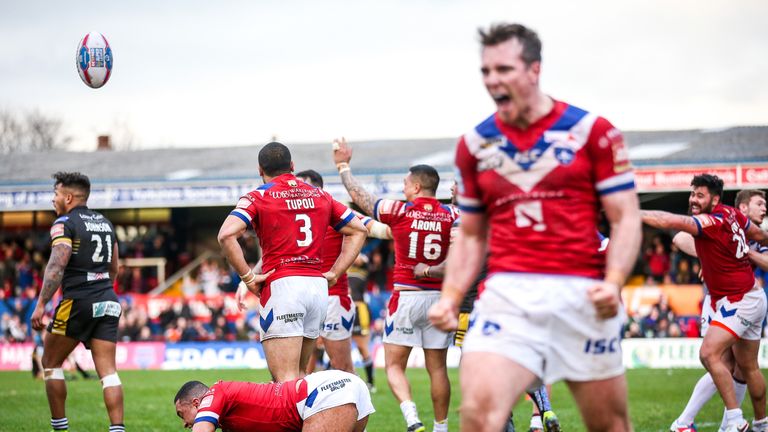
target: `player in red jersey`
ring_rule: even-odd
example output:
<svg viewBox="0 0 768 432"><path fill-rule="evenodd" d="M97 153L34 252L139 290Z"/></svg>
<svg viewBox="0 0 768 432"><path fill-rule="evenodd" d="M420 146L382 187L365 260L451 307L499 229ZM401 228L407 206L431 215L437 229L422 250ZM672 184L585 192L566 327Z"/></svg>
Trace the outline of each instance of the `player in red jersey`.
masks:
<svg viewBox="0 0 768 432"><path fill-rule="evenodd" d="M355 320L355 308L350 295L347 273L343 273L338 279L336 284L329 288L329 302L326 316L321 334L324 342L325 349L330 359L331 368L354 373L351 351L352 328ZM343 236L329 226L322 250L322 271L329 271L341 252ZM295 174L298 178L315 187L323 189L323 177L315 170L306 170ZM387 230L386 226L368 217L358 216L368 231Z"/></svg>
<svg viewBox="0 0 768 432"><path fill-rule="evenodd" d="M665 229L677 229L695 236L695 248L701 262L702 274L710 295L710 305L714 313L700 350L701 361L711 375L726 407L725 431L747 431L749 427L739 406L730 369L723 357L732 346L736 364L739 368L747 384L755 414L754 430L763 431L768 430L768 419L766 415L766 395L765 382L757 362L763 321L766 315L766 297L763 291L757 286L749 259L747 239L762 242L766 241L766 234L739 211L721 203L723 181L716 176L708 174L702 174L694 177L691 183L692 189L689 202L691 216L677 215L661 211L643 211L643 222L655 227Z"/></svg>
<svg viewBox="0 0 768 432"><path fill-rule="evenodd" d="M696 430L694 424L695 417L703 407L717 391L711 374L707 373L696 383L688 402L683 411L670 427L670 432L691 432ZM766 207L765 192L758 190L743 190L738 192L735 199L734 206L749 219L751 223L761 226L766 214ZM740 370L735 365L732 349L726 352L724 359L733 375L733 381L737 402L740 406L747 391L747 387ZM763 246L756 242L750 241L750 250L748 254L753 268L758 267L768 272L768 247ZM692 235L681 230L673 238L674 244L682 251L691 256L698 257L695 247L695 240ZM701 319L701 335L705 335L711 322L716 316L711 306L711 298L708 293L704 298ZM725 429L727 425L727 418L724 413L720 428ZM700 214L701 209L697 206L695 212L691 208L688 212L694 215Z"/></svg>
<svg viewBox="0 0 768 432"><path fill-rule="evenodd" d="M450 383L447 376L446 361L447 350L451 343L452 334L435 328L427 319L427 309L438 300L441 280L429 277L418 279L413 274L414 267L420 263L434 265L443 261L448 251L451 228L458 214L451 207L442 204L435 197L440 178L434 168L424 165L412 166L404 180L404 192L407 202L377 198L362 187L352 175L349 164L352 153L344 138L334 141L334 159L344 185L355 203L367 214L389 226L394 243L395 253L394 284L395 290L389 302L384 334L385 362L388 381L394 395L398 400L409 431L424 431L425 427L419 418L405 372L408 358L413 347L423 347L426 367L430 377L434 414L434 431L447 431L447 419L450 396Z"/></svg>
<svg viewBox="0 0 768 432"><path fill-rule="evenodd" d="M575 397L588 430L631 430L619 337L625 314L620 305L620 290L636 259L641 237L639 211L633 173L621 133L603 118L549 97L540 89L541 43L536 33L520 24L495 24L487 31L481 30L483 81L498 110L460 139L455 153L459 177L459 203L462 214L461 229L450 251L440 302L429 312L433 323L446 330L456 328L459 303L481 268L489 243L488 272L484 291L476 303L473 323L465 337L461 367L462 403L462 431L501 431L512 407L522 393L540 381L546 384L565 379ZM611 226L611 243L605 256L598 252L597 223L601 206Z"/></svg>
<svg viewBox="0 0 768 432"><path fill-rule="evenodd" d="M366 236L366 229L349 208L333 199L330 195L299 180L292 173L294 168L288 147L273 141L262 148L258 155L259 171L265 184L242 197L221 227L218 238L223 254L251 291L260 295L260 334L270 372L278 382L301 377L327 314L328 285L333 285L358 255ZM263 274L258 276L249 268L237 240L249 226L253 227L258 237L263 253ZM321 272L322 246L329 226L345 236L339 257L328 272Z"/></svg>
<svg viewBox="0 0 768 432"><path fill-rule="evenodd" d="M375 412L367 387L357 376L343 371L324 371L311 374L303 378L279 383L217 382L210 388L198 381L191 381L184 384L174 398L176 413L183 420L185 428L190 428L195 432L213 432L218 428L230 432L311 432L341 431L346 432L364 432L369 415Z"/></svg>

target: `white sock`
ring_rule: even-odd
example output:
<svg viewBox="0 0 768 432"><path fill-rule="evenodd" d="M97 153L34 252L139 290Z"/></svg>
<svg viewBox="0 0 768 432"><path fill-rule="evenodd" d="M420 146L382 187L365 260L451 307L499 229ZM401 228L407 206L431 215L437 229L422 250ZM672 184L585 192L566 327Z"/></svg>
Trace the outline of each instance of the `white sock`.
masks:
<svg viewBox="0 0 768 432"><path fill-rule="evenodd" d="M441 421L434 420L433 427L433 432L448 432L448 427L447 418Z"/></svg>
<svg viewBox="0 0 768 432"><path fill-rule="evenodd" d="M542 418L538 415L533 415L532 414L529 428L534 429L543 429Z"/></svg>
<svg viewBox="0 0 768 432"><path fill-rule="evenodd" d="M748 384L737 381L735 379L733 380L734 384L734 388L737 401L740 407L745 397L747 390L747 385Z"/></svg>
<svg viewBox="0 0 768 432"><path fill-rule="evenodd" d="M730 410L726 410L725 414L727 421L726 425L735 424L740 424L744 422L742 410L738 408Z"/></svg>
<svg viewBox="0 0 768 432"><path fill-rule="evenodd" d="M717 391L717 389L711 376L708 372L699 379L694 388L690 398L684 410L678 418L677 423L688 425L694 422L695 417L706 403L714 396Z"/></svg>
<svg viewBox="0 0 768 432"><path fill-rule="evenodd" d="M737 400L740 407L746 395L747 387L746 383L742 383L734 379L733 382ZM723 416L721 422L721 429L726 429L728 423L726 415L727 410L724 408Z"/></svg>
<svg viewBox="0 0 768 432"><path fill-rule="evenodd" d="M401 403L400 408L407 425L410 426L416 423L420 423L420 420L418 416L416 405L413 401L408 400Z"/></svg>

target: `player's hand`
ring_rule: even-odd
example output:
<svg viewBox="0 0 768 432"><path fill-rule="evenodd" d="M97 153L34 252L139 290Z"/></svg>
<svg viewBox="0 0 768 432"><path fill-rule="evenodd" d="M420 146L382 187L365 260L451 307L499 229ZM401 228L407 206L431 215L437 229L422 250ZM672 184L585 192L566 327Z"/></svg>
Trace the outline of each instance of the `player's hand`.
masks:
<svg viewBox="0 0 768 432"><path fill-rule="evenodd" d="M247 309L245 302L246 297L249 290L245 283L241 281L238 285L237 290L235 294L235 299L237 303L239 311L246 311Z"/></svg>
<svg viewBox="0 0 768 432"><path fill-rule="evenodd" d="M268 272L263 274L254 274L255 278L246 284L247 289L251 292L258 297L260 297L263 282L276 270L273 269Z"/></svg>
<svg viewBox="0 0 768 432"><path fill-rule="evenodd" d="M599 319L608 319L617 315L621 306L620 297L620 289L618 285L610 282L603 281L591 286L588 290L588 296L595 308Z"/></svg>
<svg viewBox="0 0 768 432"><path fill-rule="evenodd" d="M44 304L38 302L35 308L31 317L31 323L33 328L38 331L42 331L45 327L44 319L45 308Z"/></svg>
<svg viewBox="0 0 768 432"><path fill-rule="evenodd" d="M440 298L440 300L431 307L428 312L428 317L431 323L440 330L448 332L456 330L458 327L458 313L459 315L458 305L452 300L448 298Z"/></svg>
<svg viewBox="0 0 768 432"><path fill-rule="evenodd" d="M422 263L418 263L414 266L413 271L413 275L415 279L419 280L427 277L424 271L430 267L426 264Z"/></svg>
<svg viewBox="0 0 768 432"><path fill-rule="evenodd" d="M347 143L345 138L341 137L333 140L332 144L333 152L333 159L335 164L337 165L341 163L349 163L351 159L352 155L352 149Z"/></svg>
<svg viewBox="0 0 768 432"><path fill-rule="evenodd" d="M339 276L337 275L333 272L332 271L328 271L328 272L323 273L323 277L327 280L329 288L335 285L337 282Z"/></svg>

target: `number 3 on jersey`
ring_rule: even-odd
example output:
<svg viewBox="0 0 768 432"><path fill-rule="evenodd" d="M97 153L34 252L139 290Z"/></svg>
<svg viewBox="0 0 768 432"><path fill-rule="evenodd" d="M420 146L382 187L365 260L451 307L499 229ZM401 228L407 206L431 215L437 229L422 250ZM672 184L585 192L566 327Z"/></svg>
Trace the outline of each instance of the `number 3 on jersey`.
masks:
<svg viewBox="0 0 768 432"><path fill-rule="evenodd" d="M295 219L296 221L301 223L301 226L299 228L300 233L304 233L304 237L301 241L297 239L297 243L298 247L305 247L309 246L312 242L313 238L311 228L311 220L308 215L304 214L296 214Z"/></svg>
<svg viewBox="0 0 768 432"><path fill-rule="evenodd" d="M424 239L423 255L425 259L432 260L438 259L442 251L441 243L442 239L441 234L427 234ZM417 259L418 242L419 232L410 232L409 237L410 241L409 246L409 252L408 257L412 259Z"/></svg>

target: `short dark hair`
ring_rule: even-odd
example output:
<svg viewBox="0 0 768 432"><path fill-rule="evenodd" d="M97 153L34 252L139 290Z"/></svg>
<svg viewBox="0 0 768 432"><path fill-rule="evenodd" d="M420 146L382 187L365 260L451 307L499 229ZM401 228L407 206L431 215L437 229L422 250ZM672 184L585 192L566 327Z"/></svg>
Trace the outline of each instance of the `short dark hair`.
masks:
<svg viewBox="0 0 768 432"><path fill-rule="evenodd" d="M695 175L691 182L691 186L696 187L706 187L711 195L721 197L723 192L724 184L723 180L716 175L704 173L704 174Z"/></svg>
<svg viewBox="0 0 768 432"><path fill-rule="evenodd" d="M299 178L307 178L312 185L323 189L324 184L322 176L316 171L311 169L309 170L305 170L295 174Z"/></svg>
<svg viewBox="0 0 768 432"><path fill-rule="evenodd" d="M66 187L80 190L84 195L86 200L88 199L90 192L91 185L88 177L80 172L57 172L52 175L52 177L55 181L54 186L59 185Z"/></svg>
<svg viewBox="0 0 768 432"><path fill-rule="evenodd" d="M752 189L742 190L737 193L735 200L734 206L737 207L741 204L749 204L750 200L755 196L761 196L764 200L766 195L764 191L760 190Z"/></svg>
<svg viewBox="0 0 768 432"><path fill-rule="evenodd" d="M203 383L199 381L189 381L183 385L177 393L174 399L174 403L181 401L182 402L186 402L196 397L200 397L206 393L209 388Z"/></svg>
<svg viewBox="0 0 768 432"><path fill-rule="evenodd" d="M274 141L267 144L259 151L258 160L259 165L265 174L271 176L275 176L286 173L291 172L291 155L289 150L285 145Z"/></svg>
<svg viewBox="0 0 768 432"><path fill-rule="evenodd" d="M409 170L413 177L416 177L422 188L430 191L435 195L440 180L438 172L431 166L423 164L412 166Z"/></svg>
<svg viewBox="0 0 768 432"><path fill-rule="evenodd" d="M491 25L487 31L481 28L478 31L480 37L480 41L483 47L495 46L512 39L516 39L523 45L523 51L521 56L526 65L530 65L535 62L540 62L542 59L541 55L542 45L541 40L536 32L520 24L514 23L496 23Z"/></svg>

